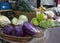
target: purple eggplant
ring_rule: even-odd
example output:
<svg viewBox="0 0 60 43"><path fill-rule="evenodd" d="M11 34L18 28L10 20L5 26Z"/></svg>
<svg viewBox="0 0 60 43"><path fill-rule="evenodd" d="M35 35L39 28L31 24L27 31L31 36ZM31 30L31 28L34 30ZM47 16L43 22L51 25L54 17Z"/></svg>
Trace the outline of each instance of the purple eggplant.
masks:
<svg viewBox="0 0 60 43"><path fill-rule="evenodd" d="M35 26L31 24L28 22L24 22L23 26L24 24L24 29L26 32L27 33L30 35L33 35L38 32Z"/></svg>
<svg viewBox="0 0 60 43"><path fill-rule="evenodd" d="M13 29L14 28L10 25L5 25L7 26L4 26L2 30L4 34L12 35L11 34L11 33Z"/></svg>
<svg viewBox="0 0 60 43"><path fill-rule="evenodd" d="M17 36L24 36L23 32L23 28L22 27L24 26L20 25L16 25L18 26L15 26L12 32L12 35Z"/></svg>

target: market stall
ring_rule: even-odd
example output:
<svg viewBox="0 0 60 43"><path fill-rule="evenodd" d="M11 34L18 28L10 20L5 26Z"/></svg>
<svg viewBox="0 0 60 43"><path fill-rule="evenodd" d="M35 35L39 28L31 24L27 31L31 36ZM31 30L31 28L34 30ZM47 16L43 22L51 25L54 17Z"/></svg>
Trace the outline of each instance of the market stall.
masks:
<svg viewBox="0 0 60 43"><path fill-rule="evenodd" d="M1 5L0 10L0 35L1 43L40 43L38 42L43 43L45 42L45 37L46 33L45 35L45 30L49 28L53 28L57 26L60 26L60 25L57 24L60 23L59 19L60 20L60 18L58 18L57 14L55 14L57 13L53 11L55 11L55 6L52 10L50 9L45 8L42 4L40 7L40 3L38 3L37 4L37 8L35 4L35 7L34 4L32 5L29 3L25 1L21 0L17 1L17 0L12 2L11 4L11 1L8 1L6 0L6 2L0 2L0 7ZM41 1L39 0L37 0L37 2Z"/></svg>

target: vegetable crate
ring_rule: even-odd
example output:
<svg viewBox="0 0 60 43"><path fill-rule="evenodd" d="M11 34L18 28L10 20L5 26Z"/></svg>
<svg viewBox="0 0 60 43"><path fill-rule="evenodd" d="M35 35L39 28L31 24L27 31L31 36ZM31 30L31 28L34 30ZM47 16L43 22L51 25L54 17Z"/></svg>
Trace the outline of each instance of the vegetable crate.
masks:
<svg viewBox="0 0 60 43"><path fill-rule="evenodd" d="M5 40L9 41L20 42L27 42L31 40L33 38L30 36L18 37L9 35L3 34L1 31L0 33L0 37ZM18 16L21 15L26 15L28 17L29 21L34 17L35 17L35 12L24 12L18 11L14 11L12 12L16 12L14 13Z"/></svg>
<svg viewBox="0 0 60 43"><path fill-rule="evenodd" d="M12 12L16 12L15 13L17 16L22 15L26 15L27 16L29 21L34 17L36 16L36 12L26 12L18 11L14 11Z"/></svg>
<svg viewBox="0 0 60 43"><path fill-rule="evenodd" d="M33 38L37 38L35 36L40 35L37 37L40 37L44 36L44 32L41 32L37 34L36 32L36 35L34 36L31 36L27 35L23 37L20 37L9 35L4 34L1 30L0 32L0 36L3 40L4 39L8 41L21 42L27 42L31 40ZM36 14L35 16L36 12L26 12L18 11L14 11L12 12L16 12L15 13L17 16L22 15L26 15L27 16L29 21L32 21L30 20L36 16ZM25 29L26 29L26 28L25 27ZM40 28L39 27L39 29L40 29Z"/></svg>

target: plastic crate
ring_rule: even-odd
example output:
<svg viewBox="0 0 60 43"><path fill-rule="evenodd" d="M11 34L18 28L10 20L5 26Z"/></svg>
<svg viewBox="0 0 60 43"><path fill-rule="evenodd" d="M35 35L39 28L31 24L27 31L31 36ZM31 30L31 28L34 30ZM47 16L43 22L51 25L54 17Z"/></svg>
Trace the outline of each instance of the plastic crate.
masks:
<svg viewBox="0 0 60 43"><path fill-rule="evenodd" d="M8 2L0 2L0 10L4 10L9 9L11 8L11 4Z"/></svg>

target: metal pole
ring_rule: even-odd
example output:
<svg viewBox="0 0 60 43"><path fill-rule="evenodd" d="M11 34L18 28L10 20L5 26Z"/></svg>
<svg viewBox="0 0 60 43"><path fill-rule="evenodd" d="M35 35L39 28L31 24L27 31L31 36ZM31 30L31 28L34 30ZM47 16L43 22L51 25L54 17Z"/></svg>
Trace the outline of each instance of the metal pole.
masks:
<svg viewBox="0 0 60 43"><path fill-rule="evenodd" d="M41 7L40 6L40 1L42 0L37 0L37 8Z"/></svg>

